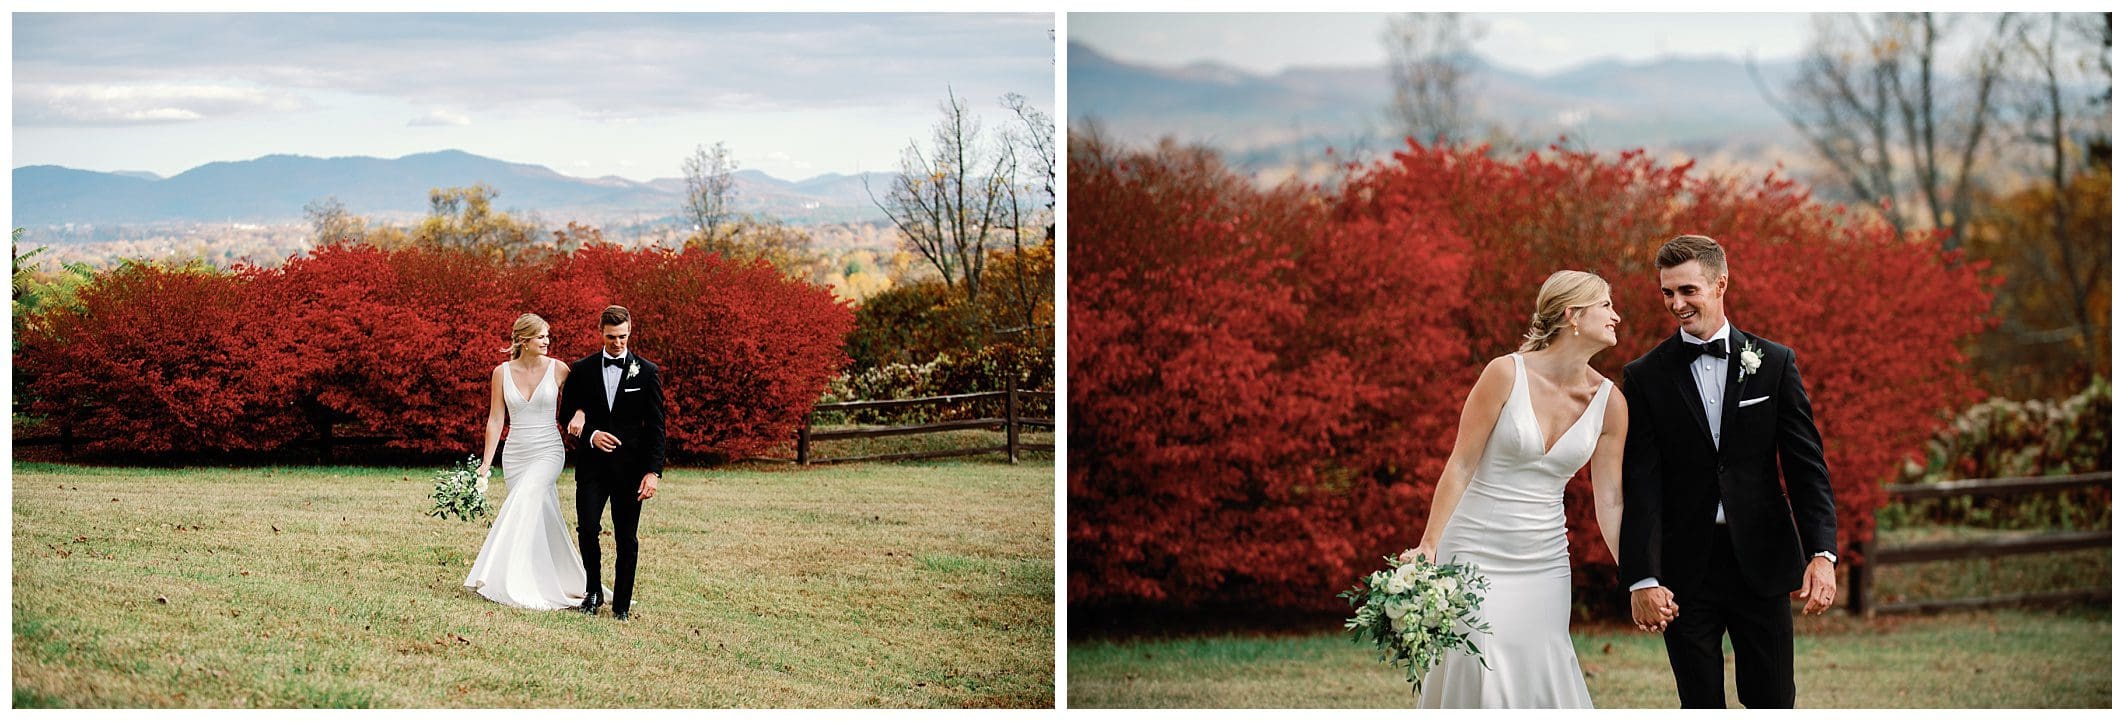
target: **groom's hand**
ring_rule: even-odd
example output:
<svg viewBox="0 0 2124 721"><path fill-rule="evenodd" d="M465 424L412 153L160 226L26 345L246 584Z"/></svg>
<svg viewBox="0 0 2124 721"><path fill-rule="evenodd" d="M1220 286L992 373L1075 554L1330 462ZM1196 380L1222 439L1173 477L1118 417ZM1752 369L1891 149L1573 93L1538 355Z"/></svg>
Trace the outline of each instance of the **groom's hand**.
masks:
<svg viewBox="0 0 2124 721"><path fill-rule="evenodd" d="M610 452L619 447L620 443L616 436L604 431L600 430L593 432L590 440L592 445L603 451Z"/></svg>
<svg viewBox="0 0 2124 721"><path fill-rule="evenodd" d="M1803 586L1791 594L1792 599L1806 599L1803 612L1810 615L1818 615L1834 604L1836 597L1836 582L1833 564L1826 557L1815 557L1809 563L1803 576Z"/></svg>
<svg viewBox="0 0 2124 721"><path fill-rule="evenodd" d="M642 478L638 493L638 500L647 500L653 497L656 493L659 474L653 472L645 474Z"/></svg>
<svg viewBox="0 0 2124 721"><path fill-rule="evenodd" d="M1662 586L1654 586L1631 592L1631 605L1633 620L1642 631L1664 631L1666 626L1678 613L1678 606L1674 601L1672 591Z"/></svg>

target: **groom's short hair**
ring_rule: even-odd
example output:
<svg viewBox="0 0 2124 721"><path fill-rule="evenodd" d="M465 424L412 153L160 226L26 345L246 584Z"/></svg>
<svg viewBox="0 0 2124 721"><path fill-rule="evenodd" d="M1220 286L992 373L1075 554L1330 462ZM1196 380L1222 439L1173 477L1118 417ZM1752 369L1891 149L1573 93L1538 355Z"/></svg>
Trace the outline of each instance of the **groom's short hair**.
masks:
<svg viewBox="0 0 2124 721"><path fill-rule="evenodd" d="M626 307L616 305L609 305L601 312L601 326L613 326L631 323L631 315Z"/></svg>
<svg viewBox="0 0 2124 721"><path fill-rule="evenodd" d="M1703 267L1706 277L1714 279L1727 271L1725 251L1717 241L1709 237L1700 235L1680 235L1663 244L1656 255L1656 266L1662 270L1672 268L1693 260L1699 262Z"/></svg>

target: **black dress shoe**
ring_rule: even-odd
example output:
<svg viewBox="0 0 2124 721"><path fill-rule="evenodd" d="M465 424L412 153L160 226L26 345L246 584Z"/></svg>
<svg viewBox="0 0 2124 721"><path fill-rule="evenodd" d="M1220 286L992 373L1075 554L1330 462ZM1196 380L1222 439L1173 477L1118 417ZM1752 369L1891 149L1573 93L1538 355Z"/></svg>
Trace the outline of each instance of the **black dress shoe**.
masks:
<svg viewBox="0 0 2124 721"><path fill-rule="evenodd" d="M629 620L629 611L625 610L615 610L613 614L613 619L620 621L625 621Z"/></svg>
<svg viewBox="0 0 2124 721"><path fill-rule="evenodd" d="M596 590L591 590L587 594L583 602L578 609L582 614L594 616L599 608L603 605L603 599L600 591Z"/></svg>

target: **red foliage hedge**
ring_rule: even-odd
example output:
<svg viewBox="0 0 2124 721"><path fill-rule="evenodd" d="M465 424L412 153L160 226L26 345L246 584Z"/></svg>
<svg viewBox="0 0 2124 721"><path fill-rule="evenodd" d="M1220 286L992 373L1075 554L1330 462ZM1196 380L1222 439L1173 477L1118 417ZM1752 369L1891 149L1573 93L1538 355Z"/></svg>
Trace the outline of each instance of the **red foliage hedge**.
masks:
<svg viewBox="0 0 2124 721"><path fill-rule="evenodd" d="M250 271L224 274L197 267L176 268L130 263L104 273L80 290L75 305L58 307L25 327L15 363L36 378L31 387L40 400L31 407L32 412L62 414L79 428L97 428L86 450L155 454L198 450L221 451L265 450L292 439L304 430L294 403L300 378L276 362L287 357L293 328L263 322L249 292L261 273Z"/></svg>
<svg viewBox="0 0 2124 721"><path fill-rule="evenodd" d="M1989 292L1976 267L1942 255L1935 241L1909 240L1813 201L1790 180L1707 177L1633 153L1617 157L1558 151L1501 161L1474 149L1411 148L1351 173L1335 191L1290 187L1259 191L1202 151L1165 147L1153 152L1122 152L1074 139L1070 155L1070 595L1073 602L1185 605L1216 602L1324 609L1342 606L1332 595L1358 573L1420 538L1432 487L1450 447L1462 400L1487 359L1515 350L1541 280L1558 268L1590 270L1610 280L1623 321L1619 346L1594 360L1599 371L1619 379L1621 366L1676 330L1660 302L1652 254L1663 240L1686 231L1712 235L1728 247L1733 280L1728 309L1737 326L1796 347L1826 442L1846 544L1869 535L1880 482L1938 426L1941 410L1960 407L1978 396L1958 345L1985 326ZM1611 590L1613 567L1595 529L1584 473L1566 491L1572 550L1581 586Z"/></svg>
<svg viewBox="0 0 2124 721"><path fill-rule="evenodd" d="M246 268L227 274L135 264L98 276L81 294L81 303L32 322L17 363L36 371L31 409L96 440L86 449L150 455L272 450L315 433L321 423L336 424L341 435L382 435L395 447L426 453L476 451L485 418L489 370L504 357L509 326L520 312L537 312L553 325L552 355L570 362L599 346L598 311L611 302L628 306L636 317L636 349L665 368L669 440L673 451L713 459L748 454L784 441L846 360L839 347L853 321L852 311L824 289L788 279L763 265L740 265L701 251L625 250L603 244L531 263L507 264L464 251L333 245L293 259L276 270Z"/></svg>

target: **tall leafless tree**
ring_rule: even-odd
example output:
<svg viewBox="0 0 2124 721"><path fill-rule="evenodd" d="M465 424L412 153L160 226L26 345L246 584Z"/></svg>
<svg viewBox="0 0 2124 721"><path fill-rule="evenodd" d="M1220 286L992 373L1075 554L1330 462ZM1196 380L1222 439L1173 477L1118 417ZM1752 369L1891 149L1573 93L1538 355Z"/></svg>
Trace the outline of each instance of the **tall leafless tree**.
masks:
<svg viewBox="0 0 2124 721"><path fill-rule="evenodd" d="M1011 155L985 141L979 121L966 104L947 88L947 100L940 106L944 116L933 128L931 147L926 151L914 141L903 152L898 174L891 180L883 199L871 192L872 200L925 260L940 273L947 286L962 291L969 302L978 302L982 292L981 277L990 238L1007 214L1002 212L1008 193Z"/></svg>
<svg viewBox="0 0 2124 721"><path fill-rule="evenodd" d="M1019 272L1011 274L1015 279L1013 313L1019 325L999 332L1034 332L1040 324L1036 312L1040 301L1036 293L1052 293L1052 283L1042 283L1037 289L1029 276L1025 243L1027 234L1035 224L1044 227L1041 243L1052 243L1055 237L1054 217L1056 176L1055 127L1051 116L1029 104L1024 96L1013 93L1005 96L1003 103L1019 121L1019 126L1004 134L1003 149L1010 157L1006 164L1008 177L1003 185L1007 196L1004 205L1009 216L1007 223ZM1031 175L1021 180L1020 172Z"/></svg>
<svg viewBox="0 0 2124 721"><path fill-rule="evenodd" d="M719 141L711 148L696 147L696 152L682 161L685 185L685 214L695 229L689 243L697 243L713 249L728 246L739 224L733 206L735 195L734 172L737 166L724 143Z"/></svg>
<svg viewBox="0 0 2124 721"><path fill-rule="evenodd" d="M1995 350L2007 362L2033 366L2039 370L2030 376L2048 379L2073 378L2075 390L2088 376L2108 366L2108 317L2098 309L2107 305L2111 259L2109 224L2091 221L2109 216L2108 194L2097 191L2107 180L2088 172L2107 164L2110 122L2107 14L2049 14L2024 15L2015 23L2004 116L2016 142L2011 165L2037 180L1985 215L1995 247L1988 255L2001 264L2004 284L1996 300L2002 318L2000 348L1982 347L1980 353Z"/></svg>
<svg viewBox="0 0 2124 721"><path fill-rule="evenodd" d="M1993 149L1999 87L2010 42L2011 14L2002 14L1989 21L1990 30L1976 40L1963 72L1955 74L1942 67L1941 55L1955 24L1980 20L1967 16L1945 19L1930 13L1888 13L1818 16L1813 37L1785 99L1764 87L1765 96L1805 138L1856 200L1875 209L1900 232L1918 227L1919 220L1947 232L1946 249L1959 248L1967 232L1978 167ZM1922 205L1923 216L1913 213L1906 205Z"/></svg>
<svg viewBox="0 0 2124 721"><path fill-rule="evenodd" d="M1476 123L1472 110L1471 80L1476 63L1471 46L1485 31L1484 26L1457 13L1408 13L1390 18L1381 38L1389 55L1389 72L1394 96L1388 108L1389 120L1401 134L1430 144L1451 145L1468 139Z"/></svg>

